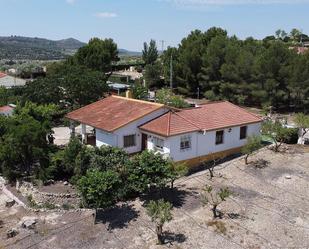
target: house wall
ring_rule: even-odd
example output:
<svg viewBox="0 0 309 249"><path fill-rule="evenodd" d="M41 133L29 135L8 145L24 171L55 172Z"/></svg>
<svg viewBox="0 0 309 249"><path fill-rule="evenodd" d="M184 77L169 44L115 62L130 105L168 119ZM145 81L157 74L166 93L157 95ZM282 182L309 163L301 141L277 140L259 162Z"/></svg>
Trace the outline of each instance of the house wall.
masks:
<svg viewBox="0 0 309 249"><path fill-rule="evenodd" d="M147 140L147 149L150 150L157 151L157 148L156 150L153 140L154 142L154 137L156 137L162 139L164 142L163 150L158 150L158 153L161 153L163 156L170 157L170 141L163 137L149 133L146 132L144 133L148 135Z"/></svg>
<svg viewBox="0 0 309 249"><path fill-rule="evenodd" d="M131 154L132 153L140 152L141 151L142 133L139 129L138 127L147 122L159 116L160 116L168 111L168 109L164 108L162 108L145 116L117 130L112 133L108 133L104 131L97 129L96 130L96 146L101 147L99 146L106 145L107 145L115 147L122 148L127 152ZM136 146L125 148L123 148L123 137L128 135L132 135L133 134L137 135L136 136Z"/></svg>
<svg viewBox="0 0 309 249"><path fill-rule="evenodd" d="M117 147L117 136L115 134L106 132L102 130L98 129L96 129L96 146L100 147L103 146L108 146Z"/></svg>
<svg viewBox="0 0 309 249"><path fill-rule="evenodd" d="M232 152L233 149L240 148L245 145L247 139L240 140L240 126L236 127L232 127L230 133L228 128L224 130L224 137L223 144L215 145L216 131L211 131L204 134L202 133L196 132L174 136L165 139L164 144L164 153L169 153L170 158L175 161L182 161L201 157L219 152L228 151ZM186 150L180 150L180 138L184 135L191 135L191 148ZM247 125L247 136L255 135L259 135L260 133L261 124L259 123ZM153 146L151 138L152 137L157 135L152 135L148 137L148 149L153 150Z"/></svg>

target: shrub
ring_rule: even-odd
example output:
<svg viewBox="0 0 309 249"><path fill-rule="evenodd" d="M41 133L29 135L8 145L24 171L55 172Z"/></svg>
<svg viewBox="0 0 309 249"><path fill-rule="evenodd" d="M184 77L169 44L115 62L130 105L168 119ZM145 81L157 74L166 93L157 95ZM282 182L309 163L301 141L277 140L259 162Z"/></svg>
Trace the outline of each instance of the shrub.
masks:
<svg viewBox="0 0 309 249"><path fill-rule="evenodd" d="M82 197L83 205L90 208L106 208L112 206L119 198L118 191L122 185L119 175L113 171L109 170L102 172L98 170L88 170L86 175L81 177L81 178L78 182L78 188L80 192Z"/></svg>
<svg viewBox="0 0 309 249"><path fill-rule="evenodd" d="M297 144L298 140L298 130L300 129L296 128L289 128L289 136L284 139L284 143L289 144Z"/></svg>
<svg viewBox="0 0 309 249"><path fill-rule="evenodd" d="M102 146L99 148L95 148L94 153L90 161L90 167L95 169L104 170L102 171L109 170L114 170L120 173L125 171L125 166L129 160L129 156L128 155L124 150L117 148L116 148L109 146Z"/></svg>
<svg viewBox="0 0 309 249"><path fill-rule="evenodd" d="M51 164L48 170L49 170L49 176L53 179L58 180L69 179L74 175L75 165L76 158L77 158L83 147L82 143L76 138L71 138L71 139L68 145L64 150L60 150L54 154L52 156L51 160Z"/></svg>
<svg viewBox="0 0 309 249"><path fill-rule="evenodd" d="M144 192L148 190L152 187L156 187L160 188L166 186L170 179L170 165L168 161L162 158L161 154L155 154L150 151L145 151L137 155L129 162L127 170L129 184L131 189L136 192L140 193Z"/></svg>
<svg viewBox="0 0 309 249"><path fill-rule="evenodd" d="M75 208L73 206L67 203L64 203L62 206L63 209L65 210L69 210Z"/></svg>

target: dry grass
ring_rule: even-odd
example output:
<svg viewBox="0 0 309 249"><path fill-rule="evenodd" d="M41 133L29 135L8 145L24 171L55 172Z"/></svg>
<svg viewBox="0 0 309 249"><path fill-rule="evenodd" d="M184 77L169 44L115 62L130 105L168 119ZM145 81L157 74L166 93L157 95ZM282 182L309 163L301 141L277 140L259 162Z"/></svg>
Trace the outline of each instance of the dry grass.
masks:
<svg viewBox="0 0 309 249"><path fill-rule="evenodd" d="M224 222L220 220L210 220L212 221L208 221L207 224L209 226L214 227L216 232L226 235L227 234L227 230L226 226Z"/></svg>

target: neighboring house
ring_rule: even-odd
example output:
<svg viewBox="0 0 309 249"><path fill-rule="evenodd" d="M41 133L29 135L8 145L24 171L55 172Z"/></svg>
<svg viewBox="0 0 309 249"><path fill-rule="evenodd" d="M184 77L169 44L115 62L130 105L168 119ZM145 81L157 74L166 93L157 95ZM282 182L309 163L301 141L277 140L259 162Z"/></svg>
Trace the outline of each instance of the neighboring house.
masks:
<svg viewBox="0 0 309 249"><path fill-rule="evenodd" d="M14 105L6 105L8 106L4 106L0 107L0 115L9 116L11 116L12 115L14 110L16 106Z"/></svg>
<svg viewBox="0 0 309 249"><path fill-rule="evenodd" d="M256 115L226 101L218 102L212 102L193 108L181 110L172 109L160 104L126 98L116 96L112 96L67 114L67 118L81 123L85 131L85 125L89 125L95 128L96 132L96 146L107 145L122 148L129 153L136 153L146 149L155 151L175 161L186 161L188 165L196 165L203 161L211 159L214 157L222 157L240 152L241 147L245 145L247 136L260 134L260 130L262 119Z"/></svg>
<svg viewBox="0 0 309 249"><path fill-rule="evenodd" d="M294 50L297 54L304 54L308 52L309 50L309 48L307 47L303 47L297 46L295 47L289 47L290 50Z"/></svg>
<svg viewBox="0 0 309 249"><path fill-rule="evenodd" d="M1 72L0 73L0 87L2 86L6 88L11 88L15 86L24 86L26 84L26 80L14 77Z"/></svg>
<svg viewBox="0 0 309 249"><path fill-rule="evenodd" d="M108 81L107 82L107 83L112 93L115 94L119 95L126 92L127 90L131 88L131 86L127 84L119 83Z"/></svg>

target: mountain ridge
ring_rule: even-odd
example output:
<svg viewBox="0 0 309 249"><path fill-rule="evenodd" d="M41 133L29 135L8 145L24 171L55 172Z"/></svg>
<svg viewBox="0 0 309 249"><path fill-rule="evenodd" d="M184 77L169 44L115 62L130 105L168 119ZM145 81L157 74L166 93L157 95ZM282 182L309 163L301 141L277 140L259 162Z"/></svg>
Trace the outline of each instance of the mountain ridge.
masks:
<svg viewBox="0 0 309 249"><path fill-rule="evenodd" d="M64 39L56 40L52 40L44 38L34 37L30 37L13 35L11 36L0 36L0 59L19 60L56 60L63 59L70 55L74 54L78 49L87 44L71 37ZM140 52L136 52L123 49L119 49L119 55L126 56L139 56L142 54Z"/></svg>

